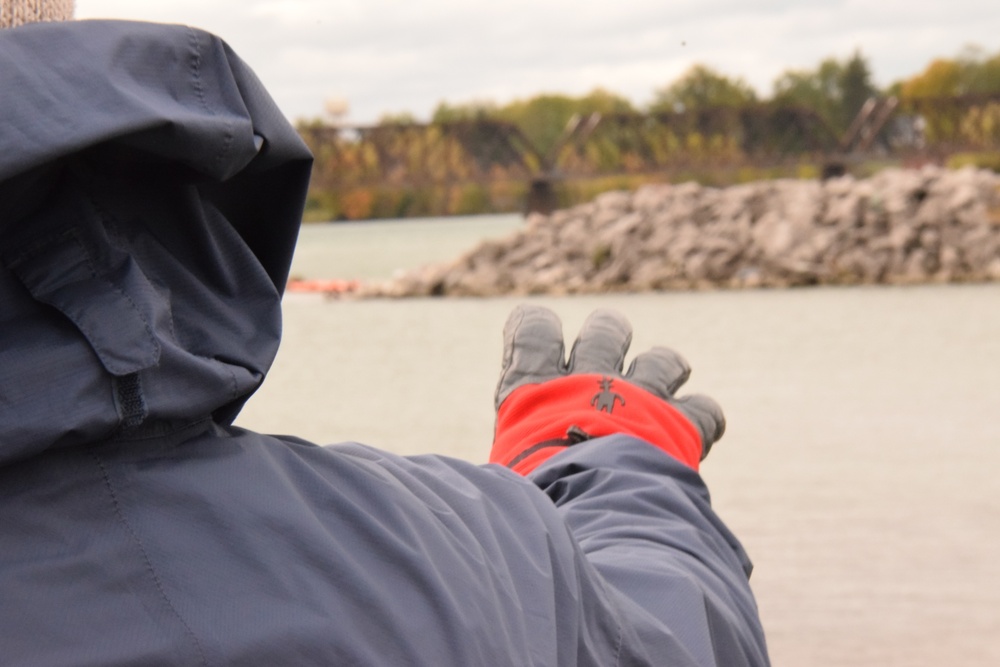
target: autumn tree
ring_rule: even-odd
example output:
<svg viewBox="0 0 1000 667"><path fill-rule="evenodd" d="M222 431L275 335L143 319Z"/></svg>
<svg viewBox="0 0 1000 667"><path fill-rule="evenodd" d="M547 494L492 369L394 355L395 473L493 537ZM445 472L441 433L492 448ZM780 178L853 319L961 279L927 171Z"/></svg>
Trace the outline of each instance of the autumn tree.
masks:
<svg viewBox="0 0 1000 667"><path fill-rule="evenodd" d="M990 57L977 47L967 47L957 58L951 59L938 58L933 61L920 73L898 84L900 95L907 99L960 96L970 94L989 94L1000 93L1000 52Z"/></svg>
<svg viewBox="0 0 1000 667"><path fill-rule="evenodd" d="M935 59L919 74L901 83L899 90L902 97L910 99L917 98L951 96L956 95L961 88L961 80L962 76L961 67L955 60Z"/></svg>
<svg viewBox="0 0 1000 667"><path fill-rule="evenodd" d="M929 140L960 145L964 143L974 146L996 146L1000 141L1000 102L963 98L967 96L1000 95L1000 53L990 56L977 47L967 47L956 59L935 59L920 73L896 84L905 107L920 116L925 126L925 135Z"/></svg>

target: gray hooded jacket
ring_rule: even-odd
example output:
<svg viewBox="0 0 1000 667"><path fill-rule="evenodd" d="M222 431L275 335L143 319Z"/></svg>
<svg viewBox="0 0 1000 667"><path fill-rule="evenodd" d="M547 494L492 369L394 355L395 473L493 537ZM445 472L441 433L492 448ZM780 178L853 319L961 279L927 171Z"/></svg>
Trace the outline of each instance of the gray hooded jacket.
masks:
<svg viewBox="0 0 1000 667"><path fill-rule="evenodd" d="M34 24L0 33L0 664L7 665L745 665L767 664L765 644L748 582L749 564L741 547L712 511L698 475L642 441L617 436L584 443L550 460L526 480L502 468L433 457L400 458L353 443L332 447L247 432L230 424L274 359L280 335L280 298L295 243L312 157L247 67L218 38L190 28L117 22Z"/></svg>

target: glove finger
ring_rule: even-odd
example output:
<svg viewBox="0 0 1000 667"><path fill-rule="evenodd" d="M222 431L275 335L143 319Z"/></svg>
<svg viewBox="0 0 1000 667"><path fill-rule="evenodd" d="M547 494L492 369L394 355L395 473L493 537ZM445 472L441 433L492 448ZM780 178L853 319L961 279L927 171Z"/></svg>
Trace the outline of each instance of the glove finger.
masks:
<svg viewBox="0 0 1000 667"><path fill-rule="evenodd" d="M522 305L515 308L508 318L503 331L504 345L502 369L495 395L495 406L498 410L500 405L512 391L521 385L539 383L562 375L565 370L565 347L561 322L557 315L549 309L537 306Z"/></svg>
<svg viewBox="0 0 1000 667"><path fill-rule="evenodd" d="M694 424L701 433L703 446L701 458L704 459L707 455L713 444L719 440L725 432L726 420L721 408L717 402L709 397L702 395L690 395L682 398L673 400L671 404Z"/></svg>
<svg viewBox="0 0 1000 667"><path fill-rule="evenodd" d="M602 309L593 312L584 323L570 353L569 368L570 373L589 373L620 374L624 363L624 358L631 341L632 331L630 323L621 315L614 311Z"/></svg>
<svg viewBox="0 0 1000 667"><path fill-rule="evenodd" d="M670 399L677 390L689 377L691 370L689 365L681 355L670 349L662 347L656 347L648 351L636 356L624 376L630 382L641 387L663 399Z"/></svg>

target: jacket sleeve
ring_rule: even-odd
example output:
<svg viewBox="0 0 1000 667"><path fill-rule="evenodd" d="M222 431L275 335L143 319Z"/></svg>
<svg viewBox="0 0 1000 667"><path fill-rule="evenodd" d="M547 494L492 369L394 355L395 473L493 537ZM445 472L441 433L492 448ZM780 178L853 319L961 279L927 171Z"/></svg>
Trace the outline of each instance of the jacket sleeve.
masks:
<svg viewBox="0 0 1000 667"><path fill-rule="evenodd" d="M528 477L553 500L590 563L623 598L622 611L632 617L640 639L654 648L658 637L671 634L701 666L769 665L764 635L748 580L752 566L743 548L711 508L708 491L697 472L642 441L628 436L612 436L580 443L541 465Z"/></svg>

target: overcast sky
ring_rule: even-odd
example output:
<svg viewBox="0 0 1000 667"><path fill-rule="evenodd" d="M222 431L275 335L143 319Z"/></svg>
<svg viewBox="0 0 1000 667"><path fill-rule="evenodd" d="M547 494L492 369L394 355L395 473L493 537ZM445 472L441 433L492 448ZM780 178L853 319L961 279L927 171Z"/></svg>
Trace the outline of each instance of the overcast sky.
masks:
<svg viewBox="0 0 1000 667"><path fill-rule="evenodd" d="M992 54L1000 52L1000 7L997 0L617 0L602 2L580 0L77 0L77 18L115 18L183 23L210 30L224 38L258 74L286 114L293 119L322 115L326 99L345 99L349 104L348 122L368 125L385 113L409 112L426 120L438 102L461 103L485 99L503 103L545 92L579 95L598 87L623 95L639 106L650 102L655 90L678 78L692 63L704 63L730 76L741 76L763 95L770 95L772 81L784 70L814 68L823 57L847 58L857 48L870 60L876 84L884 85L920 72L934 57L955 57L965 45L976 44Z"/></svg>

